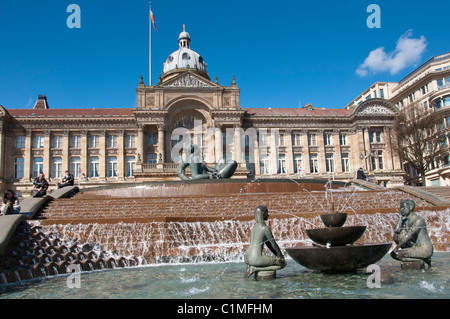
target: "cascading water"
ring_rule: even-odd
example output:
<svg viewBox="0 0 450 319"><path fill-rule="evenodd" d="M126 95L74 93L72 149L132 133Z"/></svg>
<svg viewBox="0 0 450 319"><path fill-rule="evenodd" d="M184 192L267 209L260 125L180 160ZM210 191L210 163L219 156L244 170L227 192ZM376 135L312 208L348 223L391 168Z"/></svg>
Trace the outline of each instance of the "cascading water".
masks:
<svg viewBox="0 0 450 319"><path fill-rule="evenodd" d="M69 265L78 264L86 271L97 269L164 263L241 261L250 239L251 229L254 223L252 214L256 206L263 204L269 208L269 223L275 239L282 249L297 246L307 246L312 244L304 229L323 227L319 215L330 205L326 192L312 189L308 192L281 192L274 194L257 193L247 194L253 186L240 187L237 194L176 197L176 192L165 185L163 189L171 195L167 197L145 197L151 191L153 195L160 193L161 189L144 187L126 193L127 200L105 194L101 196L81 194L76 198L56 200L47 207L44 213L46 219L29 222L33 230L24 234L16 249L18 258L31 265L28 274L21 277L28 278L66 272ZM370 192L348 187L344 189L333 189L333 199L336 211L348 213L347 225L366 225L368 230L360 240L374 243L392 241L392 230L398 218L398 207L401 199L412 198L416 201L417 213L426 219L430 236L437 251L449 251L450 209L433 210L432 205L425 201L399 191ZM2 273L0 264L0 281L11 280L12 273ZM142 194L142 198L135 197L138 191ZM49 267L52 262L56 263L56 272L53 265Z"/></svg>

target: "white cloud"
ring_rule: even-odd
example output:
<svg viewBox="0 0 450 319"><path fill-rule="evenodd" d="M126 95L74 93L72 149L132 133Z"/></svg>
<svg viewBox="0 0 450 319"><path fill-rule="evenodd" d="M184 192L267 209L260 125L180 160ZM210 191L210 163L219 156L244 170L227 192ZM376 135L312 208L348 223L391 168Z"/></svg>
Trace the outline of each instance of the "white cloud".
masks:
<svg viewBox="0 0 450 319"><path fill-rule="evenodd" d="M356 71L357 74L362 77L382 72L389 72L393 75L410 66L415 65L420 61L427 46L426 38L422 35L419 39L411 38L413 30L409 30L399 38L396 44L396 49L391 53L386 52L384 47L380 47L370 52L369 55Z"/></svg>

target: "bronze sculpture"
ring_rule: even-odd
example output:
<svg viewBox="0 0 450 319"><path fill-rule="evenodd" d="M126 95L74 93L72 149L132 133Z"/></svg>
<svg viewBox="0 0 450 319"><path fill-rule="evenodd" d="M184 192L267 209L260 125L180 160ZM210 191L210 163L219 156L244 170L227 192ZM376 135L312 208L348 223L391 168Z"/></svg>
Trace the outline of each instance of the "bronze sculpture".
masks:
<svg viewBox="0 0 450 319"><path fill-rule="evenodd" d="M287 265L283 255L272 234L270 227L265 222L269 217L267 206L258 206L255 210L255 220L256 222L252 229L251 240L250 244L244 256L244 260L247 265L247 268L245 274L245 278L249 278L252 274L265 271L275 271L283 268ZM263 255L263 250L265 244L276 257Z"/></svg>
<svg viewBox="0 0 450 319"><path fill-rule="evenodd" d="M391 253L392 258L404 262L418 262L423 261L431 267L431 257L433 254L434 249L428 234L424 219L414 213L415 203L412 199L406 199L401 202L400 207L400 214L399 219L395 227L394 232L393 239L397 245Z"/></svg>
<svg viewBox="0 0 450 319"><path fill-rule="evenodd" d="M198 146L193 143L190 148L190 153L186 162L181 161L177 168L177 174L181 180L188 180L211 179L218 179L231 178L235 171L237 167L237 162L233 160L227 162L223 157L219 160L214 168L209 167L202 162L200 152ZM185 169L189 166L191 173L191 179L185 173Z"/></svg>

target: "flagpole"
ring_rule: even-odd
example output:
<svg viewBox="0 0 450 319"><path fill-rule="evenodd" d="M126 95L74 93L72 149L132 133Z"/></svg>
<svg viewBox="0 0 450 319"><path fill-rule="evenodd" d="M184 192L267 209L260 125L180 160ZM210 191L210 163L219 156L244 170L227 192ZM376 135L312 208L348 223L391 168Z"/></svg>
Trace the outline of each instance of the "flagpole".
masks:
<svg viewBox="0 0 450 319"><path fill-rule="evenodd" d="M151 87L152 83L152 68L151 51L151 33L152 33L151 29L152 25L151 16L151 2L149 2L149 20L148 18L149 24L149 84Z"/></svg>

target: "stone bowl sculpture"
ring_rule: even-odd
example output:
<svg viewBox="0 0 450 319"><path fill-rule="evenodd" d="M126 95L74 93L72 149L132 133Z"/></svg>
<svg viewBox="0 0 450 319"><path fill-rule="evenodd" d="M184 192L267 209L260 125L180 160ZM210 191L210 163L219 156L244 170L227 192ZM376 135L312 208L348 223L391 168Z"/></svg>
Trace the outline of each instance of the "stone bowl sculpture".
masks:
<svg viewBox="0 0 450 319"><path fill-rule="evenodd" d="M366 226L350 226L346 227L331 227L315 229L306 229L305 231L309 238L318 244L323 245L338 246L342 246L356 242L364 233L366 229Z"/></svg>
<svg viewBox="0 0 450 319"><path fill-rule="evenodd" d="M286 248L286 250L292 259L307 268L326 272L344 272L355 271L359 269L364 268L379 261L389 250L392 244L390 243L379 243L375 244L367 244L343 246L333 247L329 248L325 247L300 247Z"/></svg>
<svg viewBox="0 0 450 319"><path fill-rule="evenodd" d="M326 227L340 227L344 225L347 219L347 214L345 213L327 213L319 216Z"/></svg>

